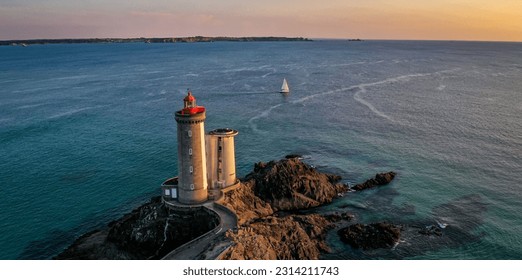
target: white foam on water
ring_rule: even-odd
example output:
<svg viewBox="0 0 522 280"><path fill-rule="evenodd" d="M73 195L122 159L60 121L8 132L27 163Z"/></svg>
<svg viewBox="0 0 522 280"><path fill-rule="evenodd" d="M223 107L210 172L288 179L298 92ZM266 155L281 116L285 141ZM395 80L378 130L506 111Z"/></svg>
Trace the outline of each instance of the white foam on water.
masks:
<svg viewBox="0 0 522 280"><path fill-rule="evenodd" d="M252 71L256 71L263 70L267 68L271 67L271 65L261 65L263 66L253 67L247 67L231 69L223 70L219 72L222 73L232 73L239 72Z"/></svg>
<svg viewBox="0 0 522 280"><path fill-rule="evenodd" d="M18 109L25 109L38 107L49 104L50 103L38 103L37 104L33 104L23 105L16 108Z"/></svg>
<svg viewBox="0 0 522 280"><path fill-rule="evenodd" d="M75 109L71 110L61 113L53 115L47 118L47 120L51 120L69 116L88 110L95 109L109 106L107 105L99 105L97 106L93 106Z"/></svg>
<svg viewBox="0 0 522 280"><path fill-rule="evenodd" d="M162 97L162 98L150 100L150 101L143 102L144 105L148 105L154 103L165 101L168 99L166 97ZM136 103L142 103L142 101L138 102Z"/></svg>
<svg viewBox="0 0 522 280"><path fill-rule="evenodd" d="M270 68L271 72L269 72L261 76L262 78L266 78L268 76L276 73L277 72L275 68L271 68L271 70Z"/></svg>
<svg viewBox="0 0 522 280"><path fill-rule="evenodd" d="M179 76L171 75L172 76L167 76L150 79L147 79L147 81L153 81L168 80L172 80L170 79L174 80L178 78L179 78Z"/></svg>
<svg viewBox="0 0 522 280"><path fill-rule="evenodd" d="M65 80L83 79L93 77L95 77L95 75L74 75L72 76L67 76L52 78L44 80L46 81L50 81Z"/></svg>
<svg viewBox="0 0 522 280"><path fill-rule="evenodd" d="M323 96L341 92L352 89L354 89L358 86L349 86L351 87L339 88L341 89L332 90L320 93L314 94L295 100L290 101L290 103L294 104L303 103L308 100Z"/></svg>
<svg viewBox="0 0 522 280"><path fill-rule="evenodd" d="M38 87L36 88L25 89L12 91L12 93L22 93L35 92L44 90L48 90L48 88Z"/></svg>
<svg viewBox="0 0 522 280"><path fill-rule="evenodd" d="M376 61L362 61L346 63L334 64L327 64L317 65L317 67L329 67L327 68L336 67L340 67L356 65L368 65L379 64L385 62L385 60L380 60Z"/></svg>
<svg viewBox="0 0 522 280"><path fill-rule="evenodd" d="M165 95L167 93L166 90L163 89L163 90L158 91L160 92L156 91L146 93L147 96L152 96Z"/></svg>
<svg viewBox="0 0 522 280"><path fill-rule="evenodd" d="M316 67L339 67L355 65L360 65L367 64L369 63L365 61L362 61L358 62L345 63L337 64L325 64L319 65Z"/></svg>
<svg viewBox="0 0 522 280"><path fill-rule="evenodd" d="M4 80L0 80L0 84L6 83L10 83L14 82L19 83L23 81L25 81L25 79L8 79Z"/></svg>
<svg viewBox="0 0 522 280"><path fill-rule="evenodd" d="M153 71L148 71L143 74L155 74L165 72L163 71L155 70Z"/></svg>
<svg viewBox="0 0 522 280"><path fill-rule="evenodd" d="M289 104L296 104L303 103L311 99L324 96L343 92L351 90L359 90L352 96L356 101L365 106L378 116L386 119L391 122L397 122L389 116L375 108L370 102L362 98L361 94L366 93L368 88L380 85L398 82L406 82L414 78L424 77L428 76L454 72L460 69L458 68L427 73L417 73L388 78L380 81L369 83L365 83L328 91L310 95L304 97L299 99L290 101ZM257 115L251 118L248 122L254 132L259 133L266 134L266 132L258 129L255 121L262 118L268 117L271 111L283 105L284 104L280 103L271 107Z"/></svg>
<svg viewBox="0 0 522 280"><path fill-rule="evenodd" d="M361 87L361 90L355 93L353 97L355 100L369 108L370 110L371 111L377 115L388 120L392 122L395 122L392 118L375 108L372 104L362 98L361 98L360 94L366 92L366 89L363 87Z"/></svg>
<svg viewBox="0 0 522 280"><path fill-rule="evenodd" d="M261 130L258 129L256 124L255 121L261 118L265 118L269 116L272 110L273 110L283 105L283 103L281 103L270 107L259 114L249 119L248 124L249 122L250 128L256 133L261 134L265 134L268 132Z"/></svg>

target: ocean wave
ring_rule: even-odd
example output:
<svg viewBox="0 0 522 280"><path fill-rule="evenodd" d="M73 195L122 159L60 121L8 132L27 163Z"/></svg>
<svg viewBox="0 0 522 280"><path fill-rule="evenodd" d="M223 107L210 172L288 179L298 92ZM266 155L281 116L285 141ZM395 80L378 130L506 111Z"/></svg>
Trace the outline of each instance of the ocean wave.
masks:
<svg viewBox="0 0 522 280"><path fill-rule="evenodd" d="M6 79L4 80L0 80L0 84L9 83L19 83L25 80L26 79Z"/></svg>
<svg viewBox="0 0 522 280"><path fill-rule="evenodd" d="M263 66L253 67L245 67L233 69L230 69L219 71L221 73L232 73L250 71L256 71L263 70L267 68L271 67L271 65L261 65Z"/></svg>
<svg viewBox="0 0 522 280"><path fill-rule="evenodd" d="M15 90L11 92L14 93L22 93L35 92L45 90L49 90L49 88L39 87L34 87L36 88L25 89Z"/></svg>
<svg viewBox="0 0 522 280"><path fill-rule="evenodd" d="M150 100L145 102L142 101L136 102L141 104L148 105L154 103L165 101L168 99L166 97L162 97L162 98Z"/></svg>
<svg viewBox="0 0 522 280"><path fill-rule="evenodd" d="M153 96L164 95L168 92L167 91L163 89L163 90L158 91L160 92L156 91L146 93L147 96Z"/></svg>
<svg viewBox="0 0 522 280"><path fill-rule="evenodd" d="M30 104L17 107L17 109L25 109L38 107L43 106L48 104L50 103L38 103L36 104Z"/></svg>
<svg viewBox="0 0 522 280"><path fill-rule="evenodd" d="M96 106L93 106L80 108L71 110L53 115L47 118L47 120L50 120L59 119L59 118L71 116L84 111L100 108L109 106L107 105L100 105Z"/></svg>
<svg viewBox="0 0 522 280"><path fill-rule="evenodd" d="M268 76L276 73L277 72L275 68L271 68L271 72L269 72L261 76L262 78L266 78Z"/></svg>
<svg viewBox="0 0 522 280"><path fill-rule="evenodd" d="M370 110L371 111L377 115L390 121L391 122L395 122L395 120L394 120L389 116L375 108L372 104L362 98L361 98L360 94L366 92L366 89L363 87L361 87L361 90L355 93L353 97L355 100L369 108Z"/></svg>
<svg viewBox="0 0 522 280"><path fill-rule="evenodd" d="M442 84L440 84L437 88L438 91L443 91L446 87L446 85Z"/></svg>
<svg viewBox="0 0 522 280"><path fill-rule="evenodd" d="M266 134L267 132L258 129L256 123L254 122L258 119L267 117L270 115L271 111L283 105L283 103L281 103L270 107L259 114L251 118L250 118L248 122L250 127L255 133L262 134Z"/></svg>
<svg viewBox="0 0 522 280"><path fill-rule="evenodd" d="M169 76L159 77L157 78L147 79L147 81L155 81L166 80L170 80L170 79L174 80L180 77L176 75L171 75Z"/></svg>
<svg viewBox="0 0 522 280"><path fill-rule="evenodd" d="M352 90L357 90L353 97L356 101L365 106L378 116L386 119L391 122L398 122L379 110L360 95L367 92L367 88L396 82L406 82L413 78L416 78L455 72L461 68L455 68L453 69L443 70L434 72L422 73L415 73L393 77L370 83L364 83L360 84L328 91L310 95L288 102L291 104L296 104L303 103L311 99ZM257 133L267 133L258 129L255 121L262 118L268 117L271 111L283 105L282 103L270 107L257 115L251 118L248 122L252 130Z"/></svg>
<svg viewBox="0 0 522 280"><path fill-rule="evenodd" d="M384 60L380 60L376 61L362 61L346 63L334 64L323 64L316 66L319 67L329 67L327 68L334 67L340 67L356 65L370 65L383 63L386 61Z"/></svg>
<svg viewBox="0 0 522 280"><path fill-rule="evenodd" d="M51 81L68 80L81 79L93 77L97 77L94 75L74 75L72 76L57 77L48 79L44 80L46 81Z"/></svg>

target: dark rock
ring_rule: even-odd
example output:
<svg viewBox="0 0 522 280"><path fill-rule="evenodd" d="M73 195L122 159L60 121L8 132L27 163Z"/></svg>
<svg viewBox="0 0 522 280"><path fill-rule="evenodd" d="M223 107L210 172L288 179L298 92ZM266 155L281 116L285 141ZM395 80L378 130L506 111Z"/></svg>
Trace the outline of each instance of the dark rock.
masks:
<svg viewBox="0 0 522 280"><path fill-rule="evenodd" d="M275 211L282 210L288 210L305 209L318 206L322 204L331 202L338 194L346 191L346 186L337 182L342 178L336 175L321 173L310 166L302 162L297 158L291 158L278 161L271 161L267 163L257 163L254 168L254 171L246 176L244 180L251 181L253 186L255 195L270 204Z"/></svg>
<svg viewBox="0 0 522 280"><path fill-rule="evenodd" d="M356 217L354 215L349 213L344 212L340 213L336 212L330 214L324 215L324 218L331 222L338 222L343 220L348 221L352 220Z"/></svg>
<svg viewBox="0 0 522 280"><path fill-rule="evenodd" d="M384 222L366 225L364 224L355 224L337 231L342 241L350 245L355 248L360 248L364 250L382 248L390 248L399 241L401 228L395 225Z"/></svg>
<svg viewBox="0 0 522 280"><path fill-rule="evenodd" d="M286 155L285 158L287 159L298 158L302 158L302 155L296 154L288 154L290 155Z"/></svg>
<svg viewBox="0 0 522 280"><path fill-rule="evenodd" d="M427 235L433 235L442 236L442 229L438 226L434 225L431 225L427 226L418 231L420 234Z"/></svg>
<svg viewBox="0 0 522 280"><path fill-rule="evenodd" d="M219 218L204 208L197 208L193 210L180 212L173 211L164 206L159 198L153 198L151 202L143 205L120 219L110 223L106 229L92 232L79 238L67 249L54 259L156 259L160 258L175 248L218 226ZM194 223L195 219L199 222Z"/></svg>
<svg viewBox="0 0 522 280"><path fill-rule="evenodd" d="M397 173L393 172L389 172L385 173L380 173L376 174L375 178L370 179L361 184L357 184L350 189L358 191L370 188L377 186L380 186L385 185L389 183L393 180Z"/></svg>

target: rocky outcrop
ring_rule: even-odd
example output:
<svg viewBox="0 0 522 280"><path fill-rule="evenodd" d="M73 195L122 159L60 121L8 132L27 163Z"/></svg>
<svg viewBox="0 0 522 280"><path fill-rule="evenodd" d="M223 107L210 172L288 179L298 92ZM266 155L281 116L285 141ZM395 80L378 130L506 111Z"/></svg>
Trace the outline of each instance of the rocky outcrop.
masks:
<svg viewBox="0 0 522 280"><path fill-rule="evenodd" d="M370 179L361 184L357 184L350 189L357 191L375 187L376 186L380 186L385 185L389 183L393 180L397 173L393 172L387 172L385 173L380 173L376 174L375 178Z"/></svg>
<svg viewBox="0 0 522 280"><path fill-rule="evenodd" d="M341 178L335 175L321 173L308 165L300 161L298 156L293 155L281 160L255 164L254 171L246 176L243 187L227 193L223 204L237 213L240 227L235 231L227 231L227 238L234 243L220 258L225 259L318 259L321 252L328 252L329 248L324 241L326 232L333 227L334 223L343 220L349 220L354 217L346 213L335 213L327 215L312 214L306 215L293 215L281 210L290 211L306 209L330 202L342 192L346 192L346 187L338 182Z"/></svg>
<svg viewBox="0 0 522 280"><path fill-rule="evenodd" d="M338 183L341 179L340 176L318 172L316 169L300 161L299 158L293 157L287 159L283 159L279 161L271 161L267 163L261 162L255 164L254 171L246 176L245 180L251 182L256 196L270 204L274 211L287 210L305 209L318 206L322 204L331 202L339 193L344 193L347 189L345 185Z"/></svg>
<svg viewBox="0 0 522 280"><path fill-rule="evenodd" d="M193 210L179 211L174 211L164 206L161 200L157 197L118 220L111 222L106 229L95 231L81 237L62 253L55 257L55 259L158 259L175 248L216 227L219 222L218 217L211 212L203 208L197 208ZM194 223L195 219L199 222Z"/></svg>
<svg viewBox="0 0 522 280"><path fill-rule="evenodd" d="M282 217L282 218L272 216L260 219L238 229L237 232L228 232L227 236L235 243L221 258L238 260L247 259L251 260L298 259L318 259L321 252L327 252L329 249L324 240L325 235L327 230L331 228L331 222L324 217L317 214L299 215Z"/></svg>
<svg viewBox="0 0 522 280"><path fill-rule="evenodd" d="M241 187L232 191L226 193L225 198L221 204L234 211L238 218L238 224L244 224L252 220L262 217L270 216L275 212L269 203L263 200L259 197L254 194L253 187L253 180L248 182L242 183Z"/></svg>
<svg viewBox="0 0 522 280"><path fill-rule="evenodd" d="M391 248L399 241L400 237L401 228L398 226L384 222L365 225L366 224L355 224L337 231L342 241L350 245L355 248L359 248L364 250L382 248Z"/></svg>

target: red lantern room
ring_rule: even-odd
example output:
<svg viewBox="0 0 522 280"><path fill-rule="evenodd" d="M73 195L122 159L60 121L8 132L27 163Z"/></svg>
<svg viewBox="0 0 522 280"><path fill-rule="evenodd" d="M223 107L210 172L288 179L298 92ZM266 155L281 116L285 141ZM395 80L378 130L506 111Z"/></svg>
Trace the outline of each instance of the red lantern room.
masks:
<svg viewBox="0 0 522 280"><path fill-rule="evenodd" d="M184 107L181 111L181 114L185 114L192 115L204 112L205 108L202 106L197 106L196 103L196 99L192 94L190 90L189 90L186 97L184 99Z"/></svg>

